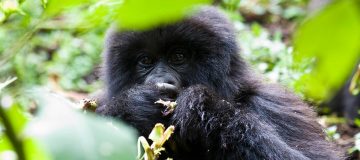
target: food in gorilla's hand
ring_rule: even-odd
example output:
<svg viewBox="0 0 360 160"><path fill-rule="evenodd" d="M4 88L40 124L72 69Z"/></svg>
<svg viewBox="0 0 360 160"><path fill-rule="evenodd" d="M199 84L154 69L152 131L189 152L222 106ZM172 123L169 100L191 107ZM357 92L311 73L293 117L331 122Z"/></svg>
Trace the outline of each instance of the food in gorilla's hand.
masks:
<svg viewBox="0 0 360 160"><path fill-rule="evenodd" d="M95 112L96 108L97 108L97 104L96 100L88 99L82 99L79 103L79 108L80 108L85 111Z"/></svg>
<svg viewBox="0 0 360 160"><path fill-rule="evenodd" d="M154 103L157 104L161 104L165 107L166 107L164 111L162 111L163 115L166 116L172 113L173 113L174 110L177 104L176 102L170 101L165 101L161 99L160 99Z"/></svg>

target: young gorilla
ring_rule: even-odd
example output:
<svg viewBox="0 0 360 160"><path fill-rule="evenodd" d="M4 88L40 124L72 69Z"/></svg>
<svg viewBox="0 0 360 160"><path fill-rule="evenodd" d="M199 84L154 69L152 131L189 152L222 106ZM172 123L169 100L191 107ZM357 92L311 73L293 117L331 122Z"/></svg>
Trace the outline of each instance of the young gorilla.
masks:
<svg viewBox="0 0 360 160"><path fill-rule="evenodd" d="M169 25L143 32L129 31L109 31L105 51L104 73L107 89L107 94L105 99L96 111L101 114L118 118L134 126L142 135L147 136L156 123L160 122L166 125L175 125L175 132L169 146L166 150L169 157L176 159L245 159L249 160L266 159L299 159L304 160L317 159L336 160L341 159L333 144L326 141L322 128L315 120L314 112L304 103L291 93L280 87L263 83L249 68L246 62L240 57L234 31L228 19L221 13L214 8L204 7L194 15L176 24ZM177 101L177 106L173 112L167 115L163 114L164 107L153 103L159 99Z"/></svg>

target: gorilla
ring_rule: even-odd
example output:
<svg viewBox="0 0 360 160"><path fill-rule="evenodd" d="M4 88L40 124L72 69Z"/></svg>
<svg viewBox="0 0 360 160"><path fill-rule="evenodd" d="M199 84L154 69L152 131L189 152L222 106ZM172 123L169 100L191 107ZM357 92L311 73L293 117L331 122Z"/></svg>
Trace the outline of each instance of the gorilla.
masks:
<svg viewBox="0 0 360 160"><path fill-rule="evenodd" d="M175 159L242 159L246 160L269 159L290 159L303 160L318 159L335 160L342 159L342 155L332 143L325 140L325 135L320 125L316 122L313 110L296 96L287 90L275 84L266 84L249 66L239 55L240 50L236 40L236 35L231 23L222 12L212 7L201 7L195 13L178 22L143 31L109 29L105 43L103 73L106 89L105 95L96 112L105 116L114 117L123 121L137 129L141 135L147 137L156 123L175 126L175 132L166 146L165 157L171 157ZM158 99L176 101L177 105L173 112L169 114L164 114L164 107L155 103Z"/></svg>

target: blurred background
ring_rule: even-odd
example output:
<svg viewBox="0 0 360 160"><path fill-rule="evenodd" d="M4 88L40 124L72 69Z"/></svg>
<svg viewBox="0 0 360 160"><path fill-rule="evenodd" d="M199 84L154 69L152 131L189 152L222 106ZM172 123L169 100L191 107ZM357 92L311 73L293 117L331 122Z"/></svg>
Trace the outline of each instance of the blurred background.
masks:
<svg viewBox="0 0 360 160"><path fill-rule="evenodd" d="M173 22L182 18L191 7L204 4L214 5L226 12L233 22L237 32L237 36L241 49L241 55L251 63L258 72L263 73L269 82L277 82L293 90L317 110L319 123L323 125L328 136L328 140L333 141L345 150L350 159L359 159L360 141L360 118L359 114L360 104L360 27L360 2L356 0L184 0L165 1L153 0L0 0L0 128L0 159L12 160L17 159L117 159L133 159L136 155L136 135L132 129L120 122L105 120L95 116L88 110L81 109L85 103L79 104L81 100L103 88L100 72L101 66L101 55L105 32L111 24L118 23L125 28L144 30L160 24Z"/></svg>

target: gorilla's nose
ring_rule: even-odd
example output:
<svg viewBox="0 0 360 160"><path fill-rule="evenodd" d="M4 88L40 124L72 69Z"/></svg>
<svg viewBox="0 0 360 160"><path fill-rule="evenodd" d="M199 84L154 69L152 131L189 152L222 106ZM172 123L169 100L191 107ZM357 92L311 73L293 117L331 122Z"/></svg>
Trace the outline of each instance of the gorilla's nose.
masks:
<svg viewBox="0 0 360 160"><path fill-rule="evenodd" d="M177 86L167 83L156 83L156 86L161 89L164 89L177 90Z"/></svg>
<svg viewBox="0 0 360 160"><path fill-rule="evenodd" d="M160 89L164 89L177 90L180 86L180 85L177 79L171 76L167 75L161 75L163 76L157 75L159 76L153 75L155 76L151 76L146 79L145 83L150 84L154 84Z"/></svg>

